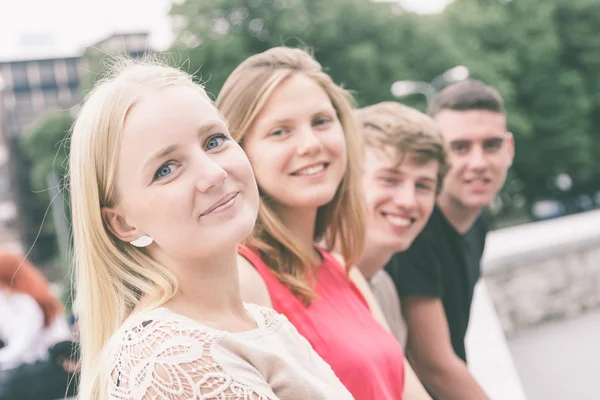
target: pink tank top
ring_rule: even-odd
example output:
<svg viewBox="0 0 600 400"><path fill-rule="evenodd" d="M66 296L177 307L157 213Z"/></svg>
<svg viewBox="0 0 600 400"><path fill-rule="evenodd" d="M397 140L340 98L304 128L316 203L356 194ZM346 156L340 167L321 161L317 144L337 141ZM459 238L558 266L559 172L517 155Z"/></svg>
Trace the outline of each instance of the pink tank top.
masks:
<svg viewBox="0 0 600 400"><path fill-rule="evenodd" d="M400 345L393 336L382 327L373 317L365 300L356 286L348 279L342 267L332 255L320 250L323 261L318 270L318 278L315 290L317 297L308 308L285 286L281 284L262 260L258 254L240 245L237 251L254 266L262 277L268 289L274 309L287 317L296 328L311 344L314 349L331 367L341 381L357 400L402 400L404 381L404 355Z"/></svg>

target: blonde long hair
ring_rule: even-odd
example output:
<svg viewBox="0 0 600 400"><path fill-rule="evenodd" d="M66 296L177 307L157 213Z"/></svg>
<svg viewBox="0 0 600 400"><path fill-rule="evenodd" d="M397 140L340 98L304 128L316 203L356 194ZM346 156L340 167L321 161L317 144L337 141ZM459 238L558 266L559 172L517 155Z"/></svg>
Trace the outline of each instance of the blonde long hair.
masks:
<svg viewBox="0 0 600 400"><path fill-rule="evenodd" d="M116 238L108 229L102 215L102 207L115 207L120 200L115 184L118 157L122 132L127 113L146 92L174 85L193 87L207 96L202 87L194 83L189 75L177 69L164 66L153 60L137 61L123 60L113 67L113 72L99 83L88 95L74 125L70 145L69 178L71 196L76 292L75 305L77 309L80 329L81 369L80 399L106 399L105 380L108 376L108 360L103 351L109 339L144 298L144 309L158 306L173 296L177 290L177 281L171 272L151 258L148 253Z"/></svg>
<svg viewBox="0 0 600 400"><path fill-rule="evenodd" d="M217 108L229 123L231 133L235 139L243 145L244 137L252 127L257 117L278 85L294 74L302 74L312 79L322 87L329 97L343 128L349 161L343 178L332 201L318 209L314 238L315 242L324 239L326 250L332 250L335 245L339 247L347 266L353 265L362 253L364 241L364 223L362 194L359 189L362 163L361 137L352 113L353 99L350 93L334 83L329 75L323 72L321 65L304 50L285 47L276 47L248 58L235 69L226 81L216 100ZM246 242L247 246L260 253L263 260L283 284L308 305L314 297L312 287L307 281L306 273L308 268L319 263L314 254L303 251L294 234L284 223L272 207L266 194L261 191L258 219L253 233Z"/></svg>

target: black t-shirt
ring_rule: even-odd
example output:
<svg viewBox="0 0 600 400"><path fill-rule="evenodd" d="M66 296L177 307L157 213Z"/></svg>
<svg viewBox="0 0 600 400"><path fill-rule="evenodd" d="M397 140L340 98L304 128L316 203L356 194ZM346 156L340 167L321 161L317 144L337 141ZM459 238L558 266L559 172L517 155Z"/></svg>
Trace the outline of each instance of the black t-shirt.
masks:
<svg viewBox="0 0 600 400"><path fill-rule="evenodd" d="M480 262L483 252L488 226L484 216L480 216L465 235L460 235L450 224L437 206L426 226L407 251L395 254L385 267L395 284L400 298L410 296L420 296L440 298L443 304L449 328L452 345L456 354L466 362L466 354L464 340L469 321L469 317L474 287L480 276Z"/></svg>

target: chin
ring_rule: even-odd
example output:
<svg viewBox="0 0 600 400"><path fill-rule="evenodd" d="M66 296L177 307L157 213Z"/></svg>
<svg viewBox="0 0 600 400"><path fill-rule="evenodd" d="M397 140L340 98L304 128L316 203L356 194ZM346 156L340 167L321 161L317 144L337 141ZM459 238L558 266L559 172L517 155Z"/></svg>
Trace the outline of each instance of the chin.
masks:
<svg viewBox="0 0 600 400"><path fill-rule="evenodd" d="M399 243L398 242L393 250L393 253L397 253L407 251L410 246L412 242L412 240L410 243L405 241L406 242Z"/></svg>
<svg viewBox="0 0 600 400"><path fill-rule="evenodd" d="M247 238L253 231L256 222L256 218L250 219L252 218L241 218L236 219L234 227L230 231L230 235L231 239L235 239L237 242L241 242Z"/></svg>
<svg viewBox="0 0 600 400"><path fill-rule="evenodd" d="M406 251L410 245L404 240L397 240L391 241L388 239L381 242L377 245L377 249L379 253L389 253L390 258L393 254L401 252Z"/></svg>
<svg viewBox="0 0 600 400"><path fill-rule="evenodd" d="M492 202L494 195L490 194L479 194L465 193L455 197L455 201L464 208L471 209L485 208Z"/></svg>
<svg viewBox="0 0 600 400"><path fill-rule="evenodd" d="M324 206L328 204L333 200L335 196L335 192L333 193L318 193L305 195L299 198L290 199L289 207L298 208L318 208Z"/></svg>
<svg viewBox="0 0 600 400"><path fill-rule="evenodd" d="M477 209L481 209L486 207L492 202L493 198L494 197L489 197L485 196L487 197L483 197L480 199L471 199L467 201L462 202L463 204L466 208Z"/></svg>

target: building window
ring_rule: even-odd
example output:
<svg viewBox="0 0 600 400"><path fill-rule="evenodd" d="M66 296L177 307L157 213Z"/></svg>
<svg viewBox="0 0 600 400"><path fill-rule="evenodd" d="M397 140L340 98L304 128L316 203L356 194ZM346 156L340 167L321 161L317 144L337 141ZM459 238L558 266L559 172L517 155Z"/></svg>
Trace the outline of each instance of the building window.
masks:
<svg viewBox="0 0 600 400"><path fill-rule="evenodd" d="M42 88L56 87L56 76L54 68L54 61L43 60L45 61L39 61L39 65L40 83Z"/></svg>
<svg viewBox="0 0 600 400"><path fill-rule="evenodd" d="M29 89L29 85L27 69L27 64L23 62L13 63L11 69L12 81L13 85L12 86L15 90L24 89L26 90Z"/></svg>
<svg viewBox="0 0 600 400"><path fill-rule="evenodd" d="M71 87L80 85L79 84L79 73L77 63L77 59L67 59L65 61L67 69L67 73L69 85Z"/></svg>

